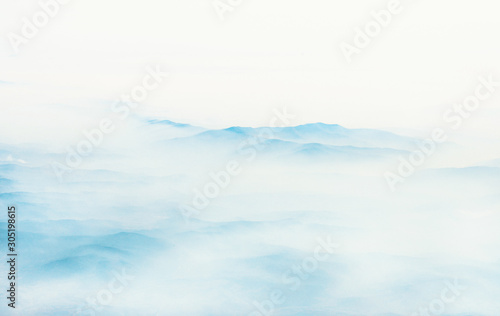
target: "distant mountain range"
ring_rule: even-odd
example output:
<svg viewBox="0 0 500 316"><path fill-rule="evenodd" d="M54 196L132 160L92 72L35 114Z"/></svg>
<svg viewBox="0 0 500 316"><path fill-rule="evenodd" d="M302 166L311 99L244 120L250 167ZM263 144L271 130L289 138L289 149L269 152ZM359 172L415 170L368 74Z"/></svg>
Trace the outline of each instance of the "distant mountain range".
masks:
<svg viewBox="0 0 500 316"><path fill-rule="evenodd" d="M246 140L256 139L263 141L268 139L273 140L278 140L300 144L318 144L332 146L347 146L365 148L385 148L401 150L410 150L414 149L418 140L413 138L398 135L390 132L373 129L349 129L336 124L313 123L296 126L284 127L240 127L236 126L223 129L217 129L211 130L186 124L177 123L166 120L148 120L149 129L154 129L155 133L161 133L165 136L159 140L168 140L173 139L184 142L198 141L205 142L222 142L227 143L240 142ZM279 144L277 142L269 144ZM166 136L170 133L170 137Z"/></svg>

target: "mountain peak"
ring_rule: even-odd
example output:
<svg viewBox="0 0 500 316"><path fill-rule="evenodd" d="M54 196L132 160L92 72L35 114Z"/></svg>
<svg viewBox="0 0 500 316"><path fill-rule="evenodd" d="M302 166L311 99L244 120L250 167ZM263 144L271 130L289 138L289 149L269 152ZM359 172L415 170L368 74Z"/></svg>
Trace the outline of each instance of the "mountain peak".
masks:
<svg viewBox="0 0 500 316"><path fill-rule="evenodd" d="M188 124L178 123L168 120L163 120L151 119L153 120L148 120L149 123L154 124L160 124L173 126L178 127L188 127L192 126Z"/></svg>

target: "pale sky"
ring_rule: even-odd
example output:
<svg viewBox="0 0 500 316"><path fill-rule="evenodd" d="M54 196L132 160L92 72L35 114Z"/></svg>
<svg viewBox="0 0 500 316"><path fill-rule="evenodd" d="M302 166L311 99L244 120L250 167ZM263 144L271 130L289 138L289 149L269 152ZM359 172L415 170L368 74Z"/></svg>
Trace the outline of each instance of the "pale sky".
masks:
<svg viewBox="0 0 500 316"><path fill-rule="evenodd" d="M272 109L286 107L296 115L296 124L322 121L352 128L397 128L425 130L442 124L442 112L472 94L478 83L478 76L492 75L500 81L500 44L498 40L500 4L498 0L440 0L401 0L402 12L392 16L392 21L348 64L339 47L343 41L352 44L356 28L362 28L373 19L369 12L385 9L390 1L284 0L243 0L221 20L212 5L212 0L163 0L121 1L73 0L65 4L46 25L15 54L8 40L9 32L20 33L24 17L30 19L41 10L37 1L4 1L0 6L0 80L13 83L0 85L1 111L0 134L7 135L21 125L26 133L47 126L60 132L77 124L94 124L93 115L109 112L109 102L130 91L144 76L146 66L159 64L171 73L171 77L136 110L138 115L151 116L209 127L266 125L272 115ZM467 123L467 132L491 134L498 130L500 90L483 103Z"/></svg>

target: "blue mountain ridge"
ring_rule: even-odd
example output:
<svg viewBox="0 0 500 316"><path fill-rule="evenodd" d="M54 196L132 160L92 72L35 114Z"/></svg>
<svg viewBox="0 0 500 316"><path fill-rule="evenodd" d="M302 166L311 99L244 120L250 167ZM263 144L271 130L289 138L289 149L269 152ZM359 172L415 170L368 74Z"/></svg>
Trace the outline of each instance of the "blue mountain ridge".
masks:
<svg viewBox="0 0 500 316"><path fill-rule="evenodd" d="M321 154L325 155L345 153L350 151L354 154L362 154L362 149L369 150L372 154L376 148L379 154L394 154L417 149L418 139L407 137L384 131L372 129L348 129L336 124L312 123L303 125L287 127L245 127L235 126L223 129L208 130L190 136L174 138L161 143L166 145L183 146L192 146L200 149L214 146L238 148L254 144L258 147L266 144L266 151L280 148L288 150L290 154ZM380 149L390 149L396 151L382 153ZM169 120L167 124L175 124Z"/></svg>

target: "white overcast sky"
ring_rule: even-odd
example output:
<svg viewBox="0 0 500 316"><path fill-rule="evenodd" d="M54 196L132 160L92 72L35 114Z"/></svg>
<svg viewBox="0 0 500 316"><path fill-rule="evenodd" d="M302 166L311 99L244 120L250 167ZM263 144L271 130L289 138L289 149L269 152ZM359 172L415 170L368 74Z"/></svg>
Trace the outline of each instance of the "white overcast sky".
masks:
<svg viewBox="0 0 500 316"><path fill-rule="evenodd" d="M160 64L171 72L169 80L151 95L137 111L138 115L153 116L209 127L224 127L234 125L256 126L268 124L273 108L286 107L297 116L295 123L322 122L339 124L349 127L426 129L443 123L441 117L443 111L473 93L478 82L477 77L492 74L500 80L500 2L496 0L402 0L403 11L348 65L339 48L341 41L352 43L355 29L371 21L370 11L384 9L389 1L287 0L245 0L221 21L209 0L148 0L134 1L112 0L73 0L63 6L54 18L16 54L6 38L9 32L20 33L23 17L31 18L40 8L37 1L18 0L0 2L0 80L14 83L0 86L1 134L22 126L27 131L50 125L60 131L77 121L81 124L95 124L91 114L109 111L109 105L101 100L113 100L126 93L141 80L146 66ZM468 131L493 133L498 128L500 92L485 102L467 123Z"/></svg>

